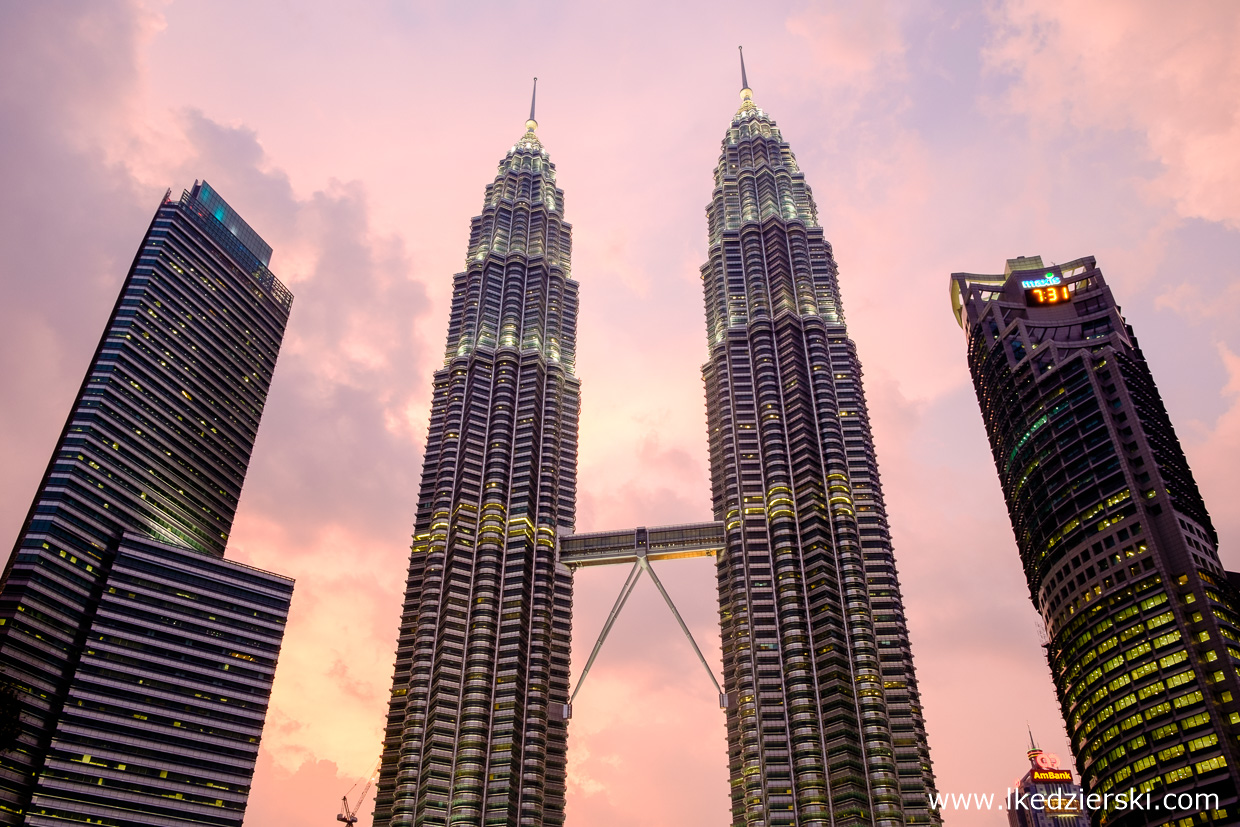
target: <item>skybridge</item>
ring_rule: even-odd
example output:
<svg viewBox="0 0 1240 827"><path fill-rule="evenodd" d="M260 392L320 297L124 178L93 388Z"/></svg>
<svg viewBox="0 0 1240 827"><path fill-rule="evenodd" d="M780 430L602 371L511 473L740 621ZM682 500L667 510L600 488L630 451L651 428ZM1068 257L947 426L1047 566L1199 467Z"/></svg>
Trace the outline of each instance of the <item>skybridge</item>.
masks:
<svg viewBox="0 0 1240 827"><path fill-rule="evenodd" d="M558 539L558 561L572 570L600 565L632 564L629 574L603 627L584 669L561 714L565 720L571 717L572 703L582 686L603 644L644 570L648 574L668 606L718 694L720 707L726 709L730 702L667 591L650 564L655 561L704 557L717 557L725 549L725 534L723 522L712 522L649 528L645 527L581 534L563 534Z"/></svg>

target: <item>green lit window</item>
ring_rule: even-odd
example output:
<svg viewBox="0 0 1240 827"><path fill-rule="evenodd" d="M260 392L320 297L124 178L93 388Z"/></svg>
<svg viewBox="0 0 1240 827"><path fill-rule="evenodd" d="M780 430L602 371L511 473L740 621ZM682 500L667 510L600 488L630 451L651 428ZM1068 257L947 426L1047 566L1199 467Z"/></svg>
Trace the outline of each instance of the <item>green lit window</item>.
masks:
<svg viewBox="0 0 1240 827"><path fill-rule="evenodd" d="M1160 667L1164 669L1188 659L1188 654L1182 650L1163 657L1159 659L1158 663Z"/></svg>
<svg viewBox="0 0 1240 827"><path fill-rule="evenodd" d="M1197 763L1194 767L1199 774L1226 767L1227 763L1224 757L1219 756Z"/></svg>
<svg viewBox="0 0 1240 827"><path fill-rule="evenodd" d="M1153 629L1171 622L1175 619L1172 612L1168 611L1147 620L1146 623L1148 629Z"/></svg>
<svg viewBox="0 0 1240 827"><path fill-rule="evenodd" d="M1203 693L1199 690L1182 695L1174 699L1174 704L1177 709L1193 705L1203 700Z"/></svg>
<svg viewBox="0 0 1240 827"><path fill-rule="evenodd" d="M1188 670L1177 674L1171 677L1167 678L1166 683L1167 687L1172 688L1185 684L1193 680L1193 674L1191 670Z"/></svg>
<svg viewBox="0 0 1240 827"><path fill-rule="evenodd" d="M1162 762L1184 755L1186 751L1185 746L1181 744L1177 744L1157 752L1157 759Z"/></svg>
<svg viewBox="0 0 1240 827"><path fill-rule="evenodd" d="M1153 642L1154 647L1159 648L1166 646L1179 641L1181 637L1180 631L1176 630L1160 636L1154 639Z"/></svg>
<svg viewBox="0 0 1240 827"><path fill-rule="evenodd" d="M1141 601L1139 605L1142 610L1148 610L1165 603L1169 600L1164 592Z"/></svg>
<svg viewBox="0 0 1240 827"><path fill-rule="evenodd" d="M1163 692L1165 688L1163 681L1158 681L1138 691L1138 697L1142 700Z"/></svg>
<svg viewBox="0 0 1240 827"><path fill-rule="evenodd" d="M1215 745L1219 742L1216 734L1209 734L1207 735L1193 739L1188 742L1188 749L1193 752L1203 748Z"/></svg>

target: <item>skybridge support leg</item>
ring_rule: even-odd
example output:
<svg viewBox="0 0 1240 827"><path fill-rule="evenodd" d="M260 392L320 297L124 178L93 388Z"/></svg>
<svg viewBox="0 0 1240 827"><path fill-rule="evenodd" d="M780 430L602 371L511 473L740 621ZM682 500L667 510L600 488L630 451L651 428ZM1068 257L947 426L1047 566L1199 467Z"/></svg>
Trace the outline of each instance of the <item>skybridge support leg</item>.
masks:
<svg viewBox="0 0 1240 827"><path fill-rule="evenodd" d="M672 612L681 629L717 691L721 708L726 709L729 705L727 696L722 689L714 674L673 602L645 555L641 555L637 562L650 576Z"/></svg>
<svg viewBox="0 0 1240 827"><path fill-rule="evenodd" d="M641 574L642 566L640 560L635 562L605 623L583 671L564 711L564 719L570 718L572 702L581 689L591 667L625 603L632 592Z"/></svg>

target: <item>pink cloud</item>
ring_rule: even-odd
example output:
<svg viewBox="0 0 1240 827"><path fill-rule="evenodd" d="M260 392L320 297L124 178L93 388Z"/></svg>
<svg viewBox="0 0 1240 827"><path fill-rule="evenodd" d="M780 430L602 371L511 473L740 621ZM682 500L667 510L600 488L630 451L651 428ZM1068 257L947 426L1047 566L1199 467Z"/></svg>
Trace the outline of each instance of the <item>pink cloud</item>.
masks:
<svg viewBox="0 0 1240 827"><path fill-rule="evenodd" d="M699 266L705 257L704 209L720 141L737 101L736 43L744 43L757 101L778 120L808 177L840 266L845 309L863 364L939 785L948 791L1001 791L1022 767L1026 724L1062 754L1062 727L965 364L963 338L947 312L946 277L955 270L997 271L1010 254L1097 255L1150 352L1189 366L1159 380L1186 388L1169 400L1201 421L1184 443L1210 503L1227 503L1236 493L1238 308L1226 237L1207 250L1212 266L1178 272L1173 252L1189 215L1236 227L1236 24L1230 5L1185 5L1173 16L1150 4L1003 3L987 14L856 3L755 16L751 3L617 6L364 6L347 16L312 5L252 4L243 26L228 6L5 7L0 19L0 274L6 291L0 321L13 347L0 349L0 527L14 535L135 246L164 188L206 176L275 247L273 267L297 297L230 548L231 557L298 578L247 825L273 827L332 818L342 793L373 766L385 709L432 372L441 357L448 290L493 167L522 129L530 76L540 75L540 133L557 165L575 230L574 273L583 286L578 370L583 382L579 530L706 520L710 511L700 366L705 356ZM650 583L640 585L579 698L570 732L571 823L703 826L727 820L726 746L711 687ZM712 663L719 659L712 565L700 559L658 569ZM626 573L597 569L577 574L575 668L579 671ZM987 816L952 813L951 825L989 824ZM1207 348L1191 352L1179 340L1196 329ZM1216 504L1225 539L1240 527Z"/></svg>
<svg viewBox="0 0 1240 827"><path fill-rule="evenodd" d="M1173 200L1180 215L1240 225L1240 160L1233 149L1240 143L1240 57L1234 46L1240 31L1240 9L1231 4L1202 2L1182 4L1171 15L1161 3L1114 0L1098 3L1020 0L996 6L995 17L1001 31L987 53L994 67L1015 74L1018 83L1006 95L1011 107L1026 114L1039 129L1132 130L1142 136L1161 169L1153 178L1151 194Z"/></svg>

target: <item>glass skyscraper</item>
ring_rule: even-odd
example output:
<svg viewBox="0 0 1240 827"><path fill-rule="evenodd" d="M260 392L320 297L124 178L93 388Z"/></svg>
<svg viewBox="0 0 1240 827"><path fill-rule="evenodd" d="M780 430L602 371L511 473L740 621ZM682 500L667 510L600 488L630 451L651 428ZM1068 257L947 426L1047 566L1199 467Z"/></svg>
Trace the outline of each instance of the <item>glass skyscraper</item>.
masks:
<svg viewBox="0 0 1240 827"><path fill-rule="evenodd" d="M241 825L292 588L291 580L222 559L293 298L267 267L272 250L205 181L175 200L166 194L138 250L4 573L0 602L0 665L21 696L23 731L18 749L0 754L0 824L64 824Z"/></svg>
<svg viewBox="0 0 1240 827"><path fill-rule="evenodd" d="M1053 266L1036 256L1010 259L1001 275L952 274L952 308L967 337L968 361L1032 599L1046 627L1050 665L1076 763L1087 793L1150 795L1160 810L1105 807L1108 826L1234 824L1240 819L1240 679L1240 615L1233 579L1220 563L1215 530L1138 343L1092 256Z"/></svg>
<svg viewBox="0 0 1240 827"><path fill-rule="evenodd" d="M375 812L375 825L560 825L564 819L571 596L571 576L557 558L557 533L571 531L574 522L580 382L574 374L578 288L570 269L571 236L554 168L536 135L532 111L525 133L500 162L496 179L487 186L481 214L473 219L465 270L455 276L444 364L434 375L431 414Z"/></svg>
<svg viewBox="0 0 1240 827"><path fill-rule="evenodd" d="M733 824L770 826L937 824L930 800L935 785L856 349L845 325L832 249L819 225L810 189L775 121L754 103L746 81L741 103L723 140L708 218L709 258L703 269L709 359L704 367L714 515L727 537L718 564Z"/></svg>

